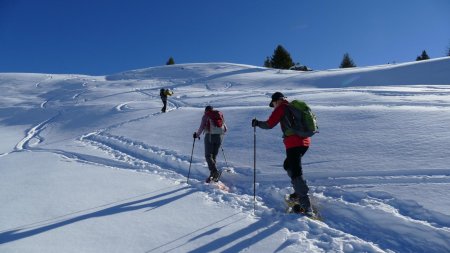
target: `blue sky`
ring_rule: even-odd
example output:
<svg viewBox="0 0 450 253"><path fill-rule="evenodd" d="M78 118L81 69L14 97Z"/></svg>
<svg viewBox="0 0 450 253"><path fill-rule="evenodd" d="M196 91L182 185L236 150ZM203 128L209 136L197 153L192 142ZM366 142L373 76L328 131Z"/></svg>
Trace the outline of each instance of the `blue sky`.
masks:
<svg viewBox="0 0 450 253"><path fill-rule="evenodd" d="M388 63L413 61L425 49L431 58L444 57L450 46L450 0L302 0L256 0L252 1L238 0L215 1L211 0L60 0L0 0L0 72L76 73L80 74L103 75L127 70L164 65L171 55L176 63L227 62L261 66L267 56L271 56L277 45L281 44L290 52L293 60L314 69L338 68L344 54L348 52L357 66L368 66Z"/></svg>

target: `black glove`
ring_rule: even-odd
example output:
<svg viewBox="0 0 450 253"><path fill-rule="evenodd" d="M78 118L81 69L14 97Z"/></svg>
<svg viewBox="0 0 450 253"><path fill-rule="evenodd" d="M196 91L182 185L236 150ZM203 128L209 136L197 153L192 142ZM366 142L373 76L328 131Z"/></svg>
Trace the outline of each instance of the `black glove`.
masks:
<svg viewBox="0 0 450 253"><path fill-rule="evenodd" d="M200 139L200 136L197 135L197 132L194 132L193 136L194 140L196 138Z"/></svg>
<svg viewBox="0 0 450 253"><path fill-rule="evenodd" d="M252 127L255 127L259 125L259 121L255 119L253 119L252 122Z"/></svg>

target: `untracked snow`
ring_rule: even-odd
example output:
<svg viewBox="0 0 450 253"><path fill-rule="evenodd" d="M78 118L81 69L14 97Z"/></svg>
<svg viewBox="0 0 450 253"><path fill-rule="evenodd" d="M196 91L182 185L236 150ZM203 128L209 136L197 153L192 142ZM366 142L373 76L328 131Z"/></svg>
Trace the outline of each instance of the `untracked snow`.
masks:
<svg viewBox="0 0 450 253"><path fill-rule="evenodd" d="M126 71L108 76L0 73L0 139L0 252L278 252L450 252L450 152L450 57L425 61L368 67L307 72L270 69L246 65L222 63L181 64ZM312 145L303 159L303 170L309 185L312 200L321 217L320 221L285 213L284 195L292 192L289 179L282 167L285 154L279 126L271 130L252 129L251 119L266 120L271 113L270 96L275 91L282 91L288 98L305 100L317 115L320 132L312 137ZM203 154L203 138L194 142L191 134L198 129L205 105L211 105L223 112L229 129L218 157L219 168L226 168L221 180L231 189L226 192L203 182L209 173ZM165 87L174 91L168 102L169 112L162 113L159 89ZM254 145L256 136L256 203L253 195Z"/></svg>

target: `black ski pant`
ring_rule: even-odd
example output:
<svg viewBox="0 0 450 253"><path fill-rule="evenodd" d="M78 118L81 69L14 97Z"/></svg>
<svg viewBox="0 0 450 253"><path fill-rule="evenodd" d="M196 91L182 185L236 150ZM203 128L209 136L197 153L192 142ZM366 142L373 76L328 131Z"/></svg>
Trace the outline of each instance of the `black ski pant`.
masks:
<svg viewBox="0 0 450 253"><path fill-rule="evenodd" d="M162 99L163 105L162 109L161 110L162 112L166 112L167 104L167 99Z"/></svg>
<svg viewBox="0 0 450 253"><path fill-rule="evenodd" d="M291 179L291 182L295 192L300 198L307 198L309 189L306 182L303 177L301 161L302 157L307 151L309 147L305 147L301 146L302 147L295 147L286 149L286 158L283 165L284 168Z"/></svg>
<svg viewBox="0 0 450 253"><path fill-rule="evenodd" d="M204 138L204 142L205 156L210 172L215 172L217 171L216 162L216 158L218 154L222 141L222 136L219 134L205 134Z"/></svg>

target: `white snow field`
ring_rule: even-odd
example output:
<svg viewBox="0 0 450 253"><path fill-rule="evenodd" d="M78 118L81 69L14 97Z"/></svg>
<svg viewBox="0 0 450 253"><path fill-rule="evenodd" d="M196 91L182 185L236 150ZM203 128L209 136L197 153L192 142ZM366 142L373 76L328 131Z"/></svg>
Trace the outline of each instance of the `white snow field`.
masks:
<svg viewBox="0 0 450 253"><path fill-rule="evenodd" d="M0 204L0 252L142 252L450 252L450 56L426 61L379 66L306 72L269 69L253 66L225 63L182 64L129 71L108 76L101 76L12 73L0 73ZM290 181L282 167L285 152L279 127L269 130L256 129L255 135L251 123L252 119L266 120L272 111L269 105L271 93L281 91L290 99L306 100L318 117L320 132L312 137L312 145L303 159L303 171L310 187L311 197L321 216L322 221L285 213L284 195L291 192ZM231 188L227 193L203 182L209 172L203 154L203 139L195 142L191 134L198 129L205 105L211 105L223 112L229 129L218 159L219 167L231 170L223 174L222 181ZM169 112L162 113L159 91L161 87L173 89L174 94L169 100ZM256 203L253 197L254 170L253 163L256 158ZM193 153L189 182L187 182L192 149ZM256 137L256 157L253 152Z"/></svg>

